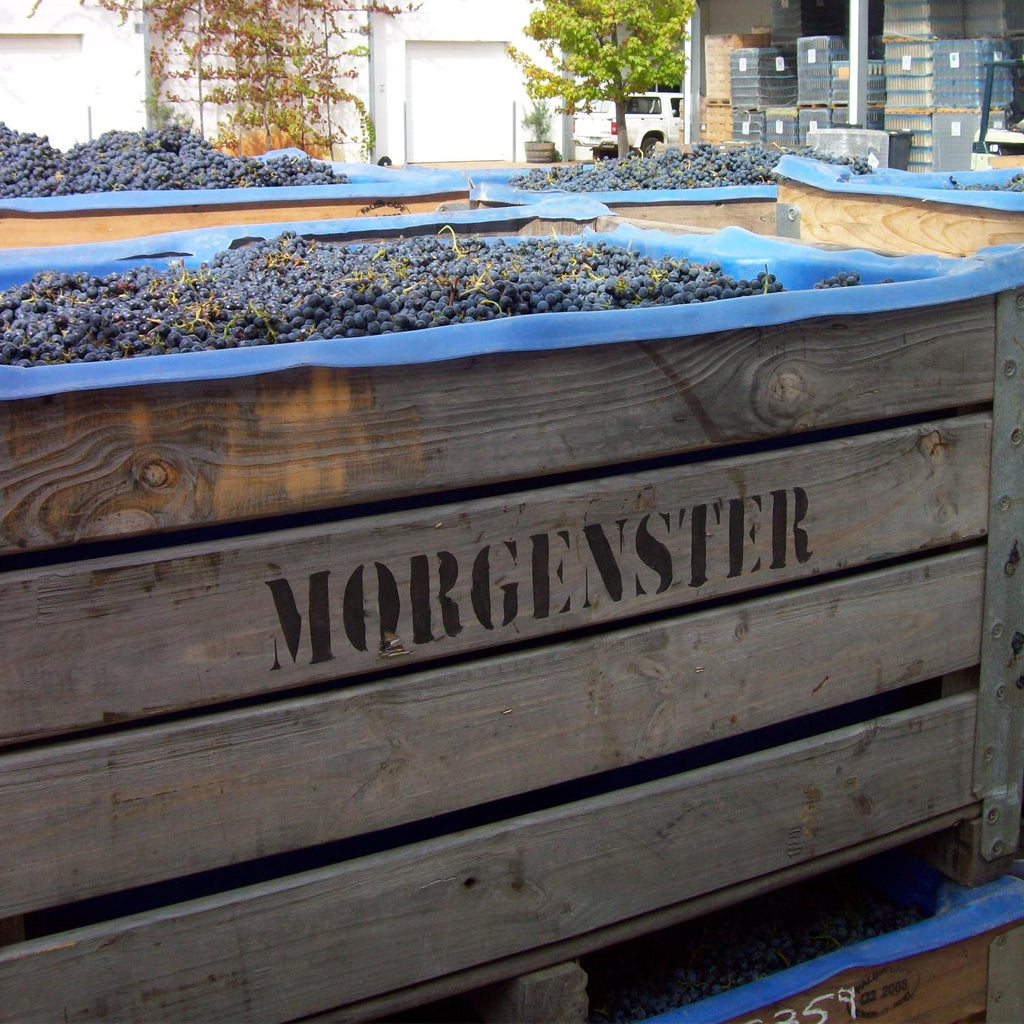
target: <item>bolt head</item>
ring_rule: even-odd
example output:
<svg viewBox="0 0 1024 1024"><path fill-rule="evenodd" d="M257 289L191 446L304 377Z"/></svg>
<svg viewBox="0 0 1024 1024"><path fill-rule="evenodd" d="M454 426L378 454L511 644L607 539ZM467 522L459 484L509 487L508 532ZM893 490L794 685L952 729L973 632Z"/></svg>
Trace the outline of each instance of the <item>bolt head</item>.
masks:
<svg viewBox="0 0 1024 1024"><path fill-rule="evenodd" d="M1000 813L998 808L993 807L986 813L986 819L990 824L994 824L998 822L1000 817Z"/></svg>
<svg viewBox="0 0 1024 1024"><path fill-rule="evenodd" d="M1001 511L1008 511L1011 506L1011 501L1008 496L1004 495L999 498L998 502L998 506Z"/></svg>
<svg viewBox="0 0 1024 1024"><path fill-rule="evenodd" d="M1004 852L1005 846L1004 842L999 838L992 843L992 854L999 857Z"/></svg>
<svg viewBox="0 0 1024 1024"><path fill-rule="evenodd" d="M1005 376L1011 377L1016 373L1017 367L1015 360L1009 359L1004 362L1003 371Z"/></svg>
<svg viewBox="0 0 1024 1024"><path fill-rule="evenodd" d="M1000 623L996 623L991 630L991 635L993 639L1000 639L1004 634L1004 626Z"/></svg>
<svg viewBox="0 0 1024 1024"><path fill-rule="evenodd" d="M1019 427L1013 429L1010 436L1011 444L1018 447L1024 440L1024 431Z"/></svg>

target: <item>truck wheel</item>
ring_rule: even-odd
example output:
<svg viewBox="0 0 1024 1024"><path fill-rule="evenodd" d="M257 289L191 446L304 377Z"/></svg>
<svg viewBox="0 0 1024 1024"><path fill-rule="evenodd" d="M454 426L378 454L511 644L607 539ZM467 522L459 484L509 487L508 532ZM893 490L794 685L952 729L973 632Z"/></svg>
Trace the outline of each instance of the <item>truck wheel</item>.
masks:
<svg viewBox="0 0 1024 1024"><path fill-rule="evenodd" d="M642 140L641 147L641 152L644 157L649 158L655 154L655 148L658 143L662 141L659 136L651 134L647 136Z"/></svg>

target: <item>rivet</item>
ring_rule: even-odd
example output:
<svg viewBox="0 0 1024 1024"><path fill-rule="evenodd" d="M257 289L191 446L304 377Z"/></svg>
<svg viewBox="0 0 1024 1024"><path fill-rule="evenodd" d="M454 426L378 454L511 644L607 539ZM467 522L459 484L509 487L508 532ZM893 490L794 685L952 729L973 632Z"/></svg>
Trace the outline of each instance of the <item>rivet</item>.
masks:
<svg viewBox="0 0 1024 1024"><path fill-rule="evenodd" d="M1008 496L1004 495L999 498L998 502L998 506L1001 511L1008 511L1011 506L1011 501Z"/></svg>
<svg viewBox="0 0 1024 1024"><path fill-rule="evenodd" d="M998 701L1003 701L1006 697L1006 688L1004 685L1000 685L995 692L995 696Z"/></svg>
<svg viewBox="0 0 1024 1024"><path fill-rule="evenodd" d="M986 762L992 762L994 755L994 749L991 747L986 747L984 751L983 757Z"/></svg>
<svg viewBox="0 0 1024 1024"><path fill-rule="evenodd" d="M1010 576L1014 575L1016 571L1017 564L1012 561L1008 561L1004 566L1004 571L1005 575Z"/></svg>
<svg viewBox="0 0 1024 1024"><path fill-rule="evenodd" d="M1010 436L1011 444L1018 447L1024 440L1024 431L1019 427L1013 429Z"/></svg>
<svg viewBox="0 0 1024 1024"><path fill-rule="evenodd" d="M999 808L993 807L987 812L986 819L991 824L995 824L999 821L1000 815Z"/></svg>
<svg viewBox="0 0 1024 1024"><path fill-rule="evenodd" d="M996 1003L1000 1003L1003 997L1003 993L1000 991L996 991L993 996L993 1001Z"/></svg>
<svg viewBox="0 0 1024 1024"><path fill-rule="evenodd" d="M1024 308L1024 294L1018 294L1015 301L1018 308Z"/></svg>
<svg viewBox="0 0 1024 1024"><path fill-rule="evenodd" d="M787 216L788 220L793 221L797 220L797 211L791 207L787 212Z"/></svg>
<svg viewBox="0 0 1024 1024"><path fill-rule="evenodd" d="M1012 359L1008 359L1004 362L1003 371L1005 376L1012 377L1016 372L1017 367L1016 362Z"/></svg>
<svg viewBox="0 0 1024 1024"><path fill-rule="evenodd" d="M991 637L998 640L1004 635L1004 626L1000 623L996 623L992 628L991 633Z"/></svg>
<svg viewBox="0 0 1024 1024"><path fill-rule="evenodd" d="M994 856L1001 856L1005 848L1004 842L1000 839L996 839L993 843L991 848Z"/></svg>
<svg viewBox="0 0 1024 1024"><path fill-rule="evenodd" d="M996 941L998 947L1005 947L1006 943L1006 939L1005 935L1000 935Z"/></svg>

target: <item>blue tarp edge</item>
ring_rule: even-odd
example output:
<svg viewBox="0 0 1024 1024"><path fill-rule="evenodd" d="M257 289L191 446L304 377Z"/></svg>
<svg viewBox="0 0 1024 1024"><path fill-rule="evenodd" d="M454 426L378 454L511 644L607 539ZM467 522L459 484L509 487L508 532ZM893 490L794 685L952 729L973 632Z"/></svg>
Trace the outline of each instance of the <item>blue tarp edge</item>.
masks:
<svg viewBox="0 0 1024 1024"><path fill-rule="evenodd" d="M951 179L960 184L1002 184L1021 172L1020 167L988 171L964 172L924 173L885 169L870 175L853 175L847 167L825 163L806 158L784 155L775 168L775 176L835 194L879 195L1014 212L1024 211L1024 193L961 190L952 187Z"/></svg>
<svg viewBox="0 0 1024 1024"><path fill-rule="evenodd" d="M539 314L386 335L352 344L340 339L179 355L28 368L0 367L0 399L24 398L75 390L244 376L301 366L358 367L408 365L497 353L562 349L619 342L693 336L721 331L782 324L820 316L858 314L943 304L999 292L1024 284L1024 246L992 247L974 257L954 258L931 256L886 257L864 251L817 249L757 235L735 227L709 235L678 235L623 225L604 234L586 233L588 240L604 239L652 255L680 255L698 262L719 261L726 273L750 278L766 267L792 291L684 306L658 306L625 310ZM813 284L842 270L860 270L866 284L857 287L814 290ZM325 234L325 225L314 223L310 234ZM550 213L574 208L553 202ZM337 222L352 231L359 230L352 222ZM237 233L244 236L253 233L248 226Z"/></svg>
<svg viewBox="0 0 1024 1024"><path fill-rule="evenodd" d="M646 1024L717 1024L777 1003L821 984L840 972L853 968L869 968L940 948L986 932L1024 917L1024 881L1011 875L974 889L947 884L942 891L942 904L935 916L882 936L861 942L735 989L647 1019ZM793 1007L798 1014L803 1007Z"/></svg>
<svg viewBox="0 0 1024 1024"><path fill-rule="evenodd" d="M721 202L756 199L775 200L777 195L777 186L773 184L743 186L728 186L688 189L648 189L588 192L584 194L595 200L613 206L656 204L660 205ZM545 191L521 189L499 181L483 181L478 184L474 178L471 183L470 198L482 202L500 202L512 204L531 204L542 198L582 194L567 192L553 188Z"/></svg>

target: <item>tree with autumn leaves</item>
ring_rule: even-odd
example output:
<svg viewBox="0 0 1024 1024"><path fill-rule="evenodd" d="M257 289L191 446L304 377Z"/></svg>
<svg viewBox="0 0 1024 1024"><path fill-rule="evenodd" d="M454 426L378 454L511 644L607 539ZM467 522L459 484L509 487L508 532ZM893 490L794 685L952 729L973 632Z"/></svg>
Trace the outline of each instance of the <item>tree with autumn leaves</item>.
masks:
<svg viewBox="0 0 1024 1024"><path fill-rule="evenodd" d="M685 69L683 46L697 0L530 0L536 5L523 32L537 42L548 66L537 63L513 45L506 48L509 55L524 73L527 94L535 99L559 99L558 111L571 114L586 109L593 100L605 99L614 101L620 157L627 154L626 101L631 94L653 91L666 83L681 83Z"/></svg>
<svg viewBox="0 0 1024 1024"><path fill-rule="evenodd" d="M244 140L261 137L265 148L287 141L317 155L330 155L334 145L353 138L339 114L347 104L356 110L364 152L373 149L373 127L365 101L355 89L368 49L369 18L374 14L396 15L417 5L370 0L79 0L84 5L97 5L126 19L139 11L146 18L150 40L150 109L193 121L199 133L241 153Z"/></svg>

